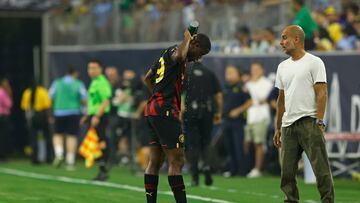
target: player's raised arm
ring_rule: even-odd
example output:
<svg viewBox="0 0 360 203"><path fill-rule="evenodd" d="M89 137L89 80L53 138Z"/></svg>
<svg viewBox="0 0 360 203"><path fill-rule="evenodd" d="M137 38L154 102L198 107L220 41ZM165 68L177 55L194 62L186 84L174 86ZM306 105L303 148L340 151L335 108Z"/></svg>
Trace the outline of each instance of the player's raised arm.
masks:
<svg viewBox="0 0 360 203"><path fill-rule="evenodd" d="M184 38L181 44L179 45L177 50L175 50L171 57L173 61L178 62L184 62L187 56L187 55L189 48L190 42L192 38L192 37L189 31L186 29L184 33Z"/></svg>

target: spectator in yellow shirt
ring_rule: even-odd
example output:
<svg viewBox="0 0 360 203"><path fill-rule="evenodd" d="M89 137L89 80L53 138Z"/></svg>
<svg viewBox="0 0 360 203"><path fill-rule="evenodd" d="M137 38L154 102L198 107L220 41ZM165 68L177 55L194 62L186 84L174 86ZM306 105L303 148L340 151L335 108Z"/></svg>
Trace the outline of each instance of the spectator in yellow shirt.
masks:
<svg viewBox="0 0 360 203"><path fill-rule="evenodd" d="M32 153L31 160L33 164L39 164L40 162L38 154L38 136L41 132L46 143L46 162L51 164L52 158L52 146L51 137L49 129L49 123L51 119L51 111L50 113L51 105L51 100L48 94L47 89L40 85L34 82L31 86L24 90L22 97L21 104L21 109L24 110L30 137L30 144L32 149Z"/></svg>
<svg viewBox="0 0 360 203"><path fill-rule="evenodd" d="M327 30L329 34L331 39L334 43L334 45L336 45L342 37L343 33L342 32L342 28L339 22L338 21L338 16L336 11L334 7L330 6L325 10L325 13L328 19L329 23Z"/></svg>

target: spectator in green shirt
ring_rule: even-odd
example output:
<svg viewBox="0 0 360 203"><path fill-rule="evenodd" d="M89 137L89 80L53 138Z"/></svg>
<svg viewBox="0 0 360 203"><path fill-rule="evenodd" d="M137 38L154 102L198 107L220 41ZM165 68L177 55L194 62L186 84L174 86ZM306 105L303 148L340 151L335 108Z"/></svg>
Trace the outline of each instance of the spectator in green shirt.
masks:
<svg viewBox="0 0 360 203"><path fill-rule="evenodd" d="M112 95L112 89L110 83L102 73L102 66L99 60L94 59L88 62L88 74L91 79L91 82L88 91L88 115L82 119L82 124L86 121L90 121L90 127L94 127L100 140L100 146L104 155L98 159L98 163L100 167L100 171L98 175L93 180L105 181L108 177L108 171L106 165L108 158L109 153L107 149L108 143L107 138L105 134L108 121L108 114L110 111L110 99Z"/></svg>
<svg viewBox="0 0 360 203"><path fill-rule="evenodd" d="M305 0L293 0L294 9L296 13L293 21L292 24L298 25L304 30L305 34L305 49L308 50L312 50L315 48L314 37L317 35L318 27L316 23L313 19L309 10L305 5Z"/></svg>

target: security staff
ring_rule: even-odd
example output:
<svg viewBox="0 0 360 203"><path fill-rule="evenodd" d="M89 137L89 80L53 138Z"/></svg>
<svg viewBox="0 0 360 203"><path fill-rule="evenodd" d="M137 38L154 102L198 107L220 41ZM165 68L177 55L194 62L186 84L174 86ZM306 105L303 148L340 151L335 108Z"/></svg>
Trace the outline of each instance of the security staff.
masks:
<svg viewBox="0 0 360 203"><path fill-rule="evenodd" d="M222 98L221 88L218 80L213 72L211 71L200 62L196 60L196 62L189 64L190 65L187 70L186 79L184 86L185 101L182 103L185 107L183 111L184 113L183 117L184 131L186 137L185 141L186 147L186 156L191 166L192 186L197 186L199 183L199 174L200 172L198 166L199 159L202 158L204 163L202 170L205 176L205 185L212 185L213 181L211 175L211 170L208 155L211 138L213 123L219 124L221 120L223 99Z"/></svg>
<svg viewBox="0 0 360 203"><path fill-rule="evenodd" d="M245 159L243 147L244 137L244 126L246 122L246 110L251 106L252 102L248 93L244 91L243 84L241 81L242 76L239 69L232 65L226 66L225 74L225 78L226 84L224 90L224 101L223 120L224 118L223 126L223 130L225 145L227 151L230 158L229 167L229 171L224 172L224 176L228 177L229 176L242 175L246 175L246 170L244 162Z"/></svg>

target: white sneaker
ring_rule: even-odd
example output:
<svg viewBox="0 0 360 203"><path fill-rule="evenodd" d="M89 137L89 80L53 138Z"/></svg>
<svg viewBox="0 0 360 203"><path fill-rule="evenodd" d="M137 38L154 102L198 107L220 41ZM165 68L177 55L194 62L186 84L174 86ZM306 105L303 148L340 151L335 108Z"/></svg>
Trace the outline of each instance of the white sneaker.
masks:
<svg viewBox="0 0 360 203"><path fill-rule="evenodd" d="M55 168L60 168L64 161L64 158L60 157L55 157L54 161L53 162L53 166L57 167Z"/></svg>
<svg viewBox="0 0 360 203"><path fill-rule="evenodd" d="M233 174L229 171L227 171L223 173L223 176L226 178L230 178L232 175Z"/></svg>
<svg viewBox="0 0 360 203"><path fill-rule="evenodd" d="M262 176L261 172L257 169L255 168L253 169L247 174L247 178L256 178Z"/></svg>

